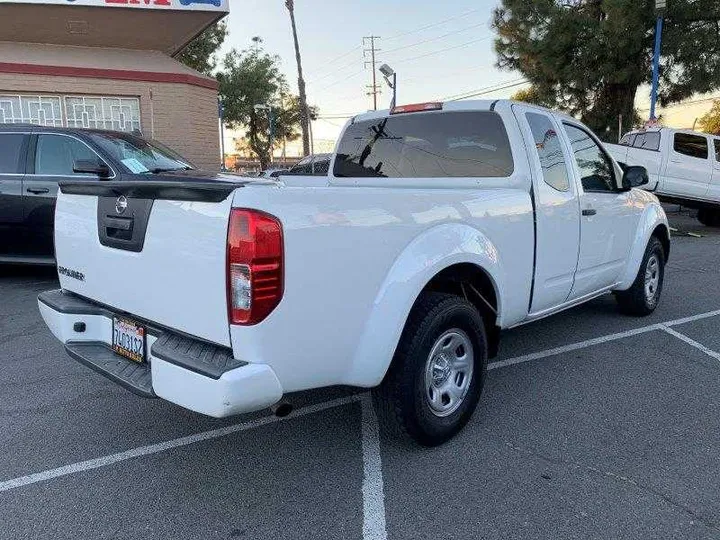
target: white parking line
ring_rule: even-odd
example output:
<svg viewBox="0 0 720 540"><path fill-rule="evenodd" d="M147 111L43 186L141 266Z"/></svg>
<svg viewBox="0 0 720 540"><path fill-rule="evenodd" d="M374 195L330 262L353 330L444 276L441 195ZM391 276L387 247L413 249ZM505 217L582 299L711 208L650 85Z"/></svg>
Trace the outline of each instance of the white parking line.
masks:
<svg viewBox="0 0 720 540"><path fill-rule="evenodd" d="M312 405L298 410L283 418L272 416L265 417L255 420L195 434L110 455L40 472L6 481L0 482L0 492L8 491L16 488L110 465L137 457L153 454L199 442L213 439L271 424L345 405L359 401L362 396L354 395Z"/></svg>
<svg viewBox="0 0 720 540"><path fill-rule="evenodd" d="M696 348L711 357L719 361L720 361L720 354L710 349L704 345L681 333L676 331L671 328L667 326L661 326L662 330L672 335L686 343Z"/></svg>
<svg viewBox="0 0 720 540"><path fill-rule="evenodd" d="M386 540L387 538L379 431L376 414L369 394L363 393L313 405L297 410L285 418L272 416L191 435L118 453L0 482L0 492L114 464L119 462L237 433L289 419L319 412L359 401L362 407L363 495L363 540ZM720 315L720 309L684 318L625 331L492 363L487 368L494 369L545 358L580 349L658 330L667 332L719 360L720 355L670 327Z"/></svg>
<svg viewBox="0 0 720 540"><path fill-rule="evenodd" d="M488 364L488 370L491 370L541 359L573 351L582 349L596 345L662 329L661 324L654 324L649 326L600 337L568 345L528 354L505 360L495 362Z"/></svg>
<svg viewBox="0 0 720 540"><path fill-rule="evenodd" d="M370 395L366 394L361 398L362 408L362 436L363 464L364 472L362 489L363 497L363 540L387 540L385 509L385 501L381 459L379 429L376 413Z"/></svg>
<svg viewBox="0 0 720 540"><path fill-rule="evenodd" d="M587 340L568 345L528 354L504 360L490 363L487 370L491 370L541 359L589 347L600 344L650 332L659 330L668 331L670 327L684 324L717 316L720 316L720 309L700 314L670 321L654 324L639 328ZM705 347L698 343L699 347ZM714 352L707 349L710 353Z"/></svg>

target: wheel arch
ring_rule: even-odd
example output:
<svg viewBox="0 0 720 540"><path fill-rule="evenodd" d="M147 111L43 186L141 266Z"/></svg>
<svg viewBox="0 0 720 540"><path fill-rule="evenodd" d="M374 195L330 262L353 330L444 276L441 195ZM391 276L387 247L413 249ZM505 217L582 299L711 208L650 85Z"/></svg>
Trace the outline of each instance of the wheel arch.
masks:
<svg viewBox="0 0 720 540"><path fill-rule="evenodd" d="M621 291L629 289L634 282L641 265L645 251L649 242L652 237L657 237L665 249L666 261L670 251L670 242L669 225L664 211L662 207L658 202L647 206L638 224L637 228L624 273L620 277L619 284L615 290Z"/></svg>
<svg viewBox="0 0 720 540"><path fill-rule="evenodd" d="M480 231L464 224L445 224L427 231L408 245L394 262L376 296L346 377L346 384L364 387L374 387L382 381L389 367L411 311L423 292L430 290L463 294L460 281L475 288L495 311L488 338L497 336L496 326L501 326L504 292L503 269L500 254L492 242ZM491 312L490 308L467 286L465 290L469 300L477 305L482 304L485 313ZM497 350L496 341L492 342L492 351Z"/></svg>

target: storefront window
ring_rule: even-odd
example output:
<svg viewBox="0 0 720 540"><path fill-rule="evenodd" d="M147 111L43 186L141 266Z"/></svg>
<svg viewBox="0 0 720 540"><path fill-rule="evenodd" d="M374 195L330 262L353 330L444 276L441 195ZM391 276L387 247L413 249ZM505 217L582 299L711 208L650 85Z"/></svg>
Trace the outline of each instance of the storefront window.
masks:
<svg viewBox="0 0 720 540"><path fill-rule="evenodd" d="M66 96L65 101L67 127L75 127L105 129L128 132L141 130L139 100L135 98L107 97L76 97Z"/></svg>
<svg viewBox="0 0 720 540"><path fill-rule="evenodd" d="M42 96L14 95L0 94L0 123L30 123L40 125L62 127L63 125L61 102L60 96Z"/></svg>
<svg viewBox="0 0 720 540"><path fill-rule="evenodd" d="M46 126L106 129L126 132L141 131L140 110L139 98L129 97L91 96L63 96L17 95L0 94L0 123L29 123Z"/></svg>

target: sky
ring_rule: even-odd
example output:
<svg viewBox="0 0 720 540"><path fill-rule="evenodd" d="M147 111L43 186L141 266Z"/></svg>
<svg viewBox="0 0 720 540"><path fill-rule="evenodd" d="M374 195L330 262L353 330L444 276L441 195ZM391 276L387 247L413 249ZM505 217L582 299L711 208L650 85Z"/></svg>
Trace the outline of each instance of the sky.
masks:
<svg viewBox="0 0 720 540"><path fill-rule="evenodd" d="M373 35L381 37L376 41L378 65L388 63L398 73L398 104L437 100L522 80L519 73L498 70L495 66L496 56L493 47L494 34L490 28L493 9L499 4L497 0L365 0L295 0L295 10L309 104L319 106L320 118L312 124L319 150L323 140L334 141L349 116L372 108L372 99L365 94L373 73L363 66L363 37ZM297 72L289 17L283 0L230 0L229 35L222 49L221 55L232 48L247 49L253 36L261 36L267 51L281 57L281 68L293 90L297 93ZM392 96L379 74L378 80L383 92L378 99L378 108L387 108ZM510 97L520 86L490 93L483 97ZM226 149L232 148L231 138L237 134L226 133Z"/></svg>

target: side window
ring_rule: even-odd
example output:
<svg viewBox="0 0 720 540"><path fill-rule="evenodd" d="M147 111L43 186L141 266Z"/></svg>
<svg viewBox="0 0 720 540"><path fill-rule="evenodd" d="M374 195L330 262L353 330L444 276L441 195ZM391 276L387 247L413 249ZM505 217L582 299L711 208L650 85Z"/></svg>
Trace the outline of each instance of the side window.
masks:
<svg viewBox="0 0 720 540"><path fill-rule="evenodd" d="M0 174L18 174L24 172L24 167L22 161L22 149L25 135L16 133L0 133Z"/></svg>
<svg viewBox="0 0 720 540"><path fill-rule="evenodd" d="M565 130L571 142L574 155L580 173L583 189L588 192L612 192L616 190L615 176L612 161L590 135L582 129L569 124L565 124Z"/></svg>
<svg viewBox="0 0 720 540"><path fill-rule="evenodd" d="M550 119L546 115L535 113L526 113L526 118L531 130L542 169L544 182L558 191L568 192L570 187L567 165L558 136Z"/></svg>
<svg viewBox="0 0 720 540"><path fill-rule="evenodd" d="M38 136L35 159L35 174L42 175L74 175L73 167L76 160L90 160L95 161L101 159L87 145L76 139L67 136L46 134Z"/></svg>
<svg viewBox="0 0 720 540"><path fill-rule="evenodd" d="M633 147L656 151L659 150L660 144L660 132L645 132L638 135L632 145Z"/></svg>
<svg viewBox="0 0 720 540"><path fill-rule="evenodd" d="M624 136L623 136L619 143L620 145L629 146L633 146L634 142L636 138L636 134L632 133L628 133Z"/></svg>
<svg viewBox="0 0 720 540"><path fill-rule="evenodd" d="M717 162L720 163L720 139L714 139L714 144L716 159Z"/></svg>
<svg viewBox="0 0 720 540"><path fill-rule="evenodd" d="M707 159L709 155L708 148L708 142L705 137L696 135L681 133L675 133L674 138L674 150L678 153L700 159Z"/></svg>
<svg viewBox="0 0 720 540"><path fill-rule="evenodd" d="M468 177L475 178L496 178L509 177L515 169L510 144L503 120L498 114L488 111L462 112L407 113L373 120L360 121L350 125L343 135L339 145L334 167L334 176L339 177L432 178Z"/></svg>

